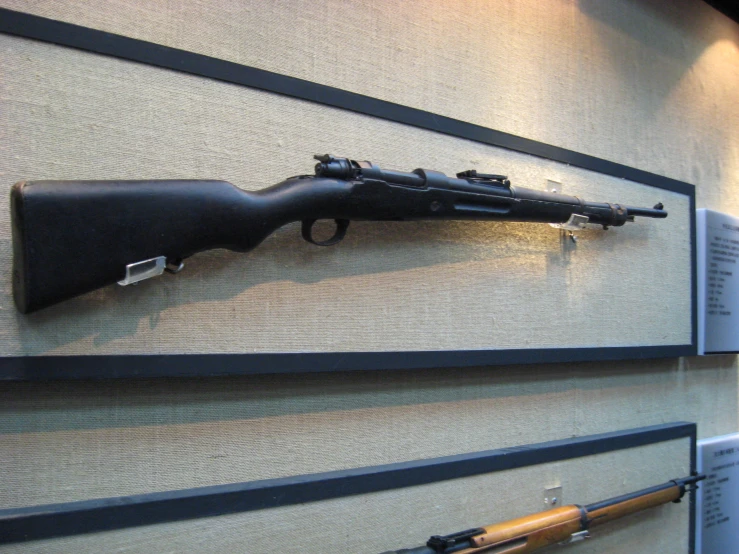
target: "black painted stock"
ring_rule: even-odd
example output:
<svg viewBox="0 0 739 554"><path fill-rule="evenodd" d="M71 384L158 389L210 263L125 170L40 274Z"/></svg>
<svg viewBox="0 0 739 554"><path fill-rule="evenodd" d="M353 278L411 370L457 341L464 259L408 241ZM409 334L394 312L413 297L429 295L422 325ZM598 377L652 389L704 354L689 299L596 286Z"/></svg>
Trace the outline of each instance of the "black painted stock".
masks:
<svg viewBox="0 0 739 554"><path fill-rule="evenodd" d="M246 192L224 181L41 181L16 183L10 192L14 255L13 282L15 303L20 311L26 314L124 279L126 265L161 256L174 262L208 249L221 248L244 252L251 250L282 225L295 221L318 219L373 220L410 220L433 219L491 220L563 223L574 213L587 215L592 223L619 226L629 220L629 208L614 204L585 202L575 197L507 186L500 183L451 178L437 172L420 170L410 173L383 171L373 166L386 180L371 179L372 171L348 180L316 176L295 177L258 192ZM639 216L666 217L665 211L638 207Z"/></svg>

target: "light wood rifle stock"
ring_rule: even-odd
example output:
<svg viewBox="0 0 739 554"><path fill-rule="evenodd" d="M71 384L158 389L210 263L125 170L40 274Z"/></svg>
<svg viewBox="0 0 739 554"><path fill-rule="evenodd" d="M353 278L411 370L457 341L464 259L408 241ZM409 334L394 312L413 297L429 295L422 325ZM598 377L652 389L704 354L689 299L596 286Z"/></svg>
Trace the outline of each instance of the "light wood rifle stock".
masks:
<svg viewBox="0 0 739 554"><path fill-rule="evenodd" d="M575 505L569 505L516 519L483 527L486 533L470 538L471 548L460 551L464 553L480 552L509 554L531 552L548 545L565 541L574 534L582 530L583 509Z"/></svg>
<svg viewBox="0 0 739 554"><path fill-rule="evenodd" d="M651 508L664 504L678 501L682 498L684 491L680 486L676 486L617 503L610 506L588 510L587 516L590 528Z"/></svg>
<svg viewBox="0 0 739 554"><path fill-rule="evenodd" d="M488 554L522 554L533 552L546 546L567 541L572 535L585 530L647 509L678 500L682 495L680 486L676 485L669 488L591 511L576 505L565 506L544 512L484 527L485 534L470 538L472 547L459 553L463 554L481 552Z"/></svg>
<svg viewBox="0 0 739 554"><path fill-rule="evenodd" d="M670 502L679 502L686 492L694 490L697 482L704 479L706 475L694 475L686 478L672 480L666 483L585 506L569 505L503 522L446 536L433 536L424 547L394 551L385 554L523 554L533 552L553 544L574 542L588 537L588 530L593 527Z"/></svg>

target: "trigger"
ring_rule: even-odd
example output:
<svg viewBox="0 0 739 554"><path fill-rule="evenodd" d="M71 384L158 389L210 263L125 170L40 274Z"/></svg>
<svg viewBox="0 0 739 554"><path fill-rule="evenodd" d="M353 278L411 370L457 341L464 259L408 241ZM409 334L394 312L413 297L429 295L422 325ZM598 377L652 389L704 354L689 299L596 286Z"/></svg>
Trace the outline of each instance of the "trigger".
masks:
<svg viewBox="0 0 739 554"><path fill-rule="evenodd" d="M317 220L315 219L302 220L302 237L308 242L320 246L329 246L339 243L345 236L350 223L350 221L346 219L335 219L336 227L334 235L329 239L322 241L315 241L312 235L312 229Z"/></svg>

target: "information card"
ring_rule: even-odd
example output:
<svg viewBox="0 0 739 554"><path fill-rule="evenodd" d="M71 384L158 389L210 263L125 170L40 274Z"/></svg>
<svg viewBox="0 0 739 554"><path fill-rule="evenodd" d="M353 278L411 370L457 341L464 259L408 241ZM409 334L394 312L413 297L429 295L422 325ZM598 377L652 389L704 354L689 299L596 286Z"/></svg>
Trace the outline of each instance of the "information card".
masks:
<svg viewBox="0 0 739 554"><path fill-rule="evenodd" d="M698 209L696 218L697 230L698 320L698 349L700 354L739 352L739 218L707 209Z"/></svg>
<svg viewBox="0 0 739 554"><path fill-rule="evenodd" d="M697 554L719 554L739 552L739 433L698 441L697 465L700 472L707 475L706 480L698 483L699 489L697 495L696 550Z"/></svg>

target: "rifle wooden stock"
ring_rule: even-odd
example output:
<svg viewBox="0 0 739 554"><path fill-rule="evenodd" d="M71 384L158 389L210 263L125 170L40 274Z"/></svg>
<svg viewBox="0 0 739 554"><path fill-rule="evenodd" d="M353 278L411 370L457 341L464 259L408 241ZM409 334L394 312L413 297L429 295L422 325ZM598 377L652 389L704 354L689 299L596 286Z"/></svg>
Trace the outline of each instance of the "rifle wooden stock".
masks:
<svg viewBox="0 0 739 554"><path fill-rule="evenodd" d="M577 532L679 499L681 495L680 487L674 486L667 489L624 501L589 512L585 509L575 505L565 506L544 512L485 527L485 534L470 538L472 548L461 551L460 554L479 552L502 554L521 554L533 552L546 546L562 542Z"/></svg>
<svg viewBox="0 0 739 554"><path fill-rule="evenodd" d="M679 500L683 494L680 487L676 486L635 498L623 501L616 504L589 511L587 515L589 523L589 527L593 527L654 507Z"/></svg>
<svg viewBox="0 0 739 554"><path fill-rule="evenodd" d="M569 505L501 523L494 524L483 528L486 533L470 538L472 548L460 552L466 553L471 552L490 552L510 554L530 552L551 544L562 542L582 529L582 509L574 505Z"/></svg>
<svg viewBox="0 0 739 554"><path fill-rule="evenodd" d="M473 554L483 552L487 554L523 554L533 552L553 544L571 542L587 537L587 529L670 502L679 502L686 492L694 490L697 482L704 479L706 475L694 475L585 506L569 505L480 528L472 529L446 536L432 536L425 547L388 552L383 554Z"/></svg>

